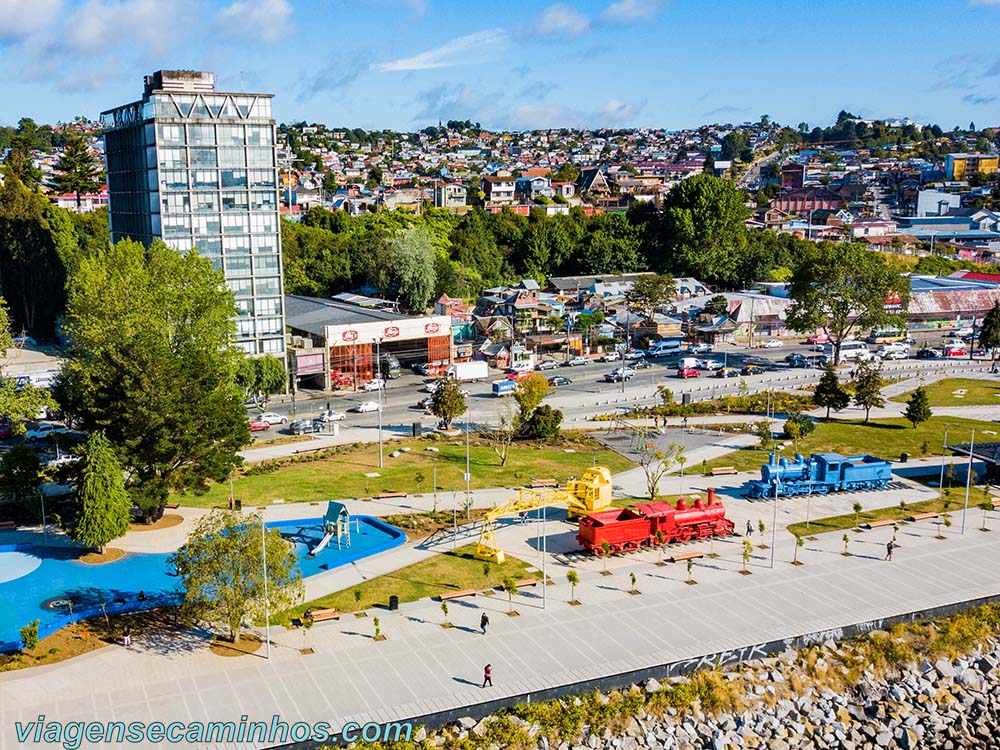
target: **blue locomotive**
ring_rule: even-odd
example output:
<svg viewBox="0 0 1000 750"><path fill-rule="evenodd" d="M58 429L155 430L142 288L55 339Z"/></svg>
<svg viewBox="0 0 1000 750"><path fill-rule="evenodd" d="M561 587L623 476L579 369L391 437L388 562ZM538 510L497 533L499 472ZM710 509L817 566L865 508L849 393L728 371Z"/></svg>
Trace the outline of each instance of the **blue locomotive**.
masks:
<svg viewBox="0 0 1000 750"><path fill-rule="evenodd" d="M761 479L748 482L747 497L754 499L782 496L791 496L845 491L878 490L885 489L891 480L891 462L869 455L843 456L835 452L813 454L808 460L798 453L791 462L784 458L776 460L775 454L771 454L769 462L761 467Z"/></svg>

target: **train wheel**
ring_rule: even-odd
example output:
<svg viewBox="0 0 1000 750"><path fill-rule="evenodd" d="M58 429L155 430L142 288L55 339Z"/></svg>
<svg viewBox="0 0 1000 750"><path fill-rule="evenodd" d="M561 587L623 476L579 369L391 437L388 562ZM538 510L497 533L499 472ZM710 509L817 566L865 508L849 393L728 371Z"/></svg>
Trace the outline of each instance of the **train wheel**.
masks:
<svg viewBox="0 0 1000 750"><path fill-rule="evenodd" d="M816 486L816 491L822 495L828 494L830 491L830 486L825 484Z"/></svg>

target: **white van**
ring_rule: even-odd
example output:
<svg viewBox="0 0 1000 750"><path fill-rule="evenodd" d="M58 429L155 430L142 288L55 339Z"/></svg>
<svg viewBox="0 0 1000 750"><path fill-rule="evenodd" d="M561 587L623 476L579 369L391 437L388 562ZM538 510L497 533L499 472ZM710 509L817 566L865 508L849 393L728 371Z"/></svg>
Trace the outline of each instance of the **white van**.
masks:
<svg viewBox="0 0 1000 750"><path fill-rule="evenodd" d="M681 353L681 342L678 340L671 340L669 341L659 341L650 346L647 352L647 356L652 357L663 357Z"/></svg>
<svg viewBox="0 0 1000 750"><path fill-rule="evenodd" d="M854 340L856 341L846 341L841 344L840 351L840 357L842 361L856 360L860 359L863 361L868 359L872 356L866 343ZM834 352L834 344L828 344L824 346L824 353L832 359Z"/></svg>
<svg viewBox="0 0 1000 750"><path fill-rule="evenodd" d="M679 369L687 368L696 369L702 369L704 363L700 359L693 357L682 357L677 364Z"/></svg>

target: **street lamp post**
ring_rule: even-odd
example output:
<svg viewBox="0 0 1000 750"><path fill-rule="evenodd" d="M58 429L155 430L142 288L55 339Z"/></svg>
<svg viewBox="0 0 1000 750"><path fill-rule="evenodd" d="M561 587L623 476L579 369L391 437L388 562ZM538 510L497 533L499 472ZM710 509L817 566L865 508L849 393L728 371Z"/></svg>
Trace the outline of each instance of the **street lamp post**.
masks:
<svg viewBox="0 0 1000 750"><path fill-rule="evenodd" d="M947 442L948 426L947 422L944 426L944 434L943 447L940 467L939 490L939 502L943 501L943 483L945 467L945 460L947 449Z"/></svg>
<svg viewBox="0 0 1000 750"><path fill-rule="evenodd" d="M973 468L975 429L973 427L970 441L969 454L969 460L967 472L965 497L961 529L961 534L965 535L967 514L968 510L969 498Z"/></svg>
<svg viewBox="0 0 1000 750"><path fill-rule="evenodd" d="M260 513L261 530L263 573L264 607L265 605L265 629L266 651L266 657L269 661L270 655L270 632L269 609L267 578L266 537L266 525L264 519L263 513Z"/></svg>
<svg viewBox="0 0 1000 750"><path fill-rule="evenodd" d="M437 511L437 462L438 460L436 456L433 460L433 509L436 514Z"/></svg>
<svg viewBox="0 0 1000 750"><path fill-rule="evenodd" d="M47 528L44 501L45 497L44 490L39 488L39 493L41 509L41 522L43 534L43 541L47 544Z"/></svg>
<svg viewBox="0 0 1000 750"><path fill-rule="evenodd" d="M773 511L771 529L771 543L770 566L772 569L774 566L776 534L777 512L778 488L778 482L776 481L774 486Z"/></svg>
<svg viewBox="0 0 1000 750"><path fill-rule="evenodd" d="M382 394L384 382L379 374L377 393L378 391L378 432L379 454L379 467L384 468L383 447L383 401ZM380 347L381 339L380 337L375 340L376 346L376 366L374 372L379 372L378 368L380 361Z"/></svg>
<svg viewBox="0 0 1000 750"><path fill-rule="evenodd" d="M465 504L467 517L467 521L471 516L471 479L470 456L470 424L471 408L466 413L466 469L465 473L466 493L466 500Z"/></svg>

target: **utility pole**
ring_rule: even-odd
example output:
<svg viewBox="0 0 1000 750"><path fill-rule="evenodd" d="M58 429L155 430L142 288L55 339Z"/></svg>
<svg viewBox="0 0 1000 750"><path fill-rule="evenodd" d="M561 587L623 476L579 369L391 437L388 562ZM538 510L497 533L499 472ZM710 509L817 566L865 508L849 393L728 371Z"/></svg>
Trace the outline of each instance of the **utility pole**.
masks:
<svg viewBox="0 0 1000 750"><path fill-rule="evenodd" d="M944 426L944 437L940 468L939 491L939 502L943 501L943 483L945 468L945 457L947 450L947 442L948 426L947 422Z"/></svg>
<svg viewBox="0 0 1000 750"><path fill-rule="evenodd" d="M263 584L266 626L265 627L266 632L265 636L266 644L266 657L269 661L270 655L270 632L269 609L267 578L266 537L266 525L264 520L263 511L260 514L262 549L263 575Z"/></svg>
<svg viewBox="0 0 1000 750"><path fill-rule="evenodd" d="M470 424L471 408L466 411L466 469L465 473L466 491L466 508L467 520L471 519L471 480L470 457Z"/></svg>
<svg viewBox="0 0 1000 750"><path fill-rule="evenodd" d="M385 381L381 379L381 375L379 373L377 382L379 386L377 389L378 395L378 432L379 454L379 467L384 468L383 447L383 390ZM380 360L380 346L381 338L376 338L376 363L375 373L379 372L378 367Z"/></svg>
<svg viewBox="0 0 1000 750"><path fill-rule="evenodd" d="M965 497L962 522L961 527L961 534L964 535L966 528L966 521L973 468L975 429L974 427L972 431L969 449L969 460L967 473Z"/></svg>
<svg viewBox="0 0 1000 750"><path fill-rule="evenodd" d="M771 545L770 566L773 570L774 565L776 534L777 512L778 488L778 481L776 481L774 487L773 510L771 529Z"/></svg>

